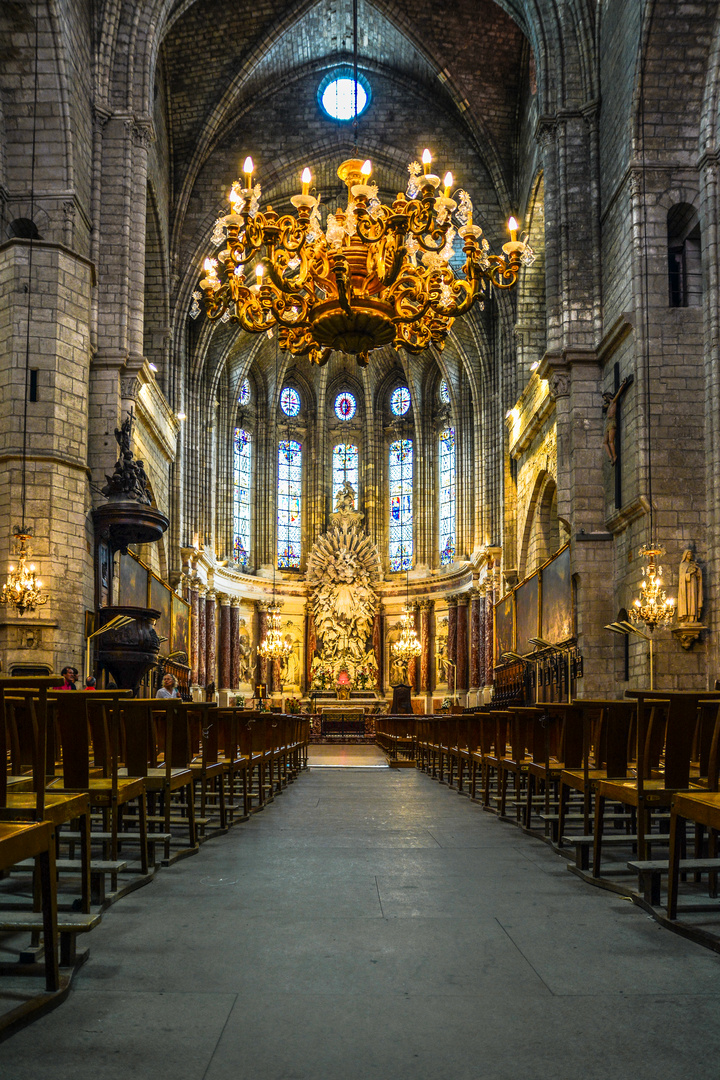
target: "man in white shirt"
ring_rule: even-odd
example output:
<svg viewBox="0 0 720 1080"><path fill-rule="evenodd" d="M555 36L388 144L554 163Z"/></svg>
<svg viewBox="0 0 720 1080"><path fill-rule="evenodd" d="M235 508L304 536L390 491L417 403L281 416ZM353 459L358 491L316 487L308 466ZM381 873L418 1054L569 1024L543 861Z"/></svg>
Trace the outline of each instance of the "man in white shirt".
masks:
<svg viewBox="0 0 720 1080"><path fill-rule="evenodd" d="M177 681L174 675L170 673L166 673L163 677L162 684L156 695L157 698L176 698L180 696L177 687Z"/></svg>

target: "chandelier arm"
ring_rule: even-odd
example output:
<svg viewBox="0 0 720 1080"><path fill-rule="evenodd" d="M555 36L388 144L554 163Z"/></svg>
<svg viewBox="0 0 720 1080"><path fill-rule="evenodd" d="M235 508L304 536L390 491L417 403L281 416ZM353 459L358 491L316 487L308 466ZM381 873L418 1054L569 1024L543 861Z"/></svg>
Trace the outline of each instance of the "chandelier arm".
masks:
<svg viewBox="0 0 720 1080"><path fill-rule="evenodd" d="M449 286L454 302L451 307L444 303L441 294L441 284L435 289L431 288L429 292L429 304L433 311L443 317L453 319L463 315L473 307L478 295L478 284L476 280L465 281L452 278L452 282Z"/></svg>
<svg viewBox="0 0 720 1080"><path fill-rule="evenodd" d="M307 253L303 248L289 256L287 249L283 248L277 249L275 245L268 247L268 273L274 285L280 292L290 295L295 295L299 289L303 287L310 273L309 269ZM283 269L287 270L293 258L300 258L300 264L289 278L284 277Z"/></svg>
<svg viewBox="0 0 720 1080"><path fill-rule="evenodd" d="M206 314L209 319L213 321L221 317L232 301L230 286L226 284L214 289L208 289L205 293L205 304Z"/></svg>
<svg viewBox="0 0 720 1080"><path fill-rule="evenodd" d="M512 258L507 264L502 256L488 256L490 264L484 274L497 289L508 289L513 287L516 283L520 265L518 261Z"/></svg>

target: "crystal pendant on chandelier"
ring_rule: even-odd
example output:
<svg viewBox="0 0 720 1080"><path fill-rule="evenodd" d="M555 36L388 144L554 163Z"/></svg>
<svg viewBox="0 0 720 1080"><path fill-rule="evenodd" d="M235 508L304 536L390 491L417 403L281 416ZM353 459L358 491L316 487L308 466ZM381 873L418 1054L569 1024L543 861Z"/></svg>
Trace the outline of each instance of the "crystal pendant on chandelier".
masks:
<svg viewBox="0 0 720 1080"><path fill-rule="evenodd" d="M292 643L283 638L281 626L281 616L279 607L273 606L268 609L268 622L265 636L258 647L258 654L265 660L281 660L286 658L292 650Z"/></svg>
<svg viewBox="0 0 720 1080"><path fill-rule="evenodd" d="M662 567L656 564L657 558L665 554L665 549L651 544L641 548L640 555L645 559L644 576L640 586L640 597L634 600L629 610L630 619L636 623L643 623L651 632L658 626L670 624L675 612L675 600L667 597L662 587Z"/></svg>
<svg viewBox="0 0 720 1080"><path fill-rule="evenodd" d="M423 649L417 637L412 609L407 604L401 617L401 634L399 639L392 647L392 652L395 659L406 662L420 655Z"/></svg>
<svg viewBox="0 0 720 1080"><path fill-rule="evenodd" d="M279 214L269 205L259 210L260 185L253 186L254 164L249 156L244 163L244 180L235 181L229 196L232 212L216 220L212 241L221 249L216 259L206 258L200 288L193 293L192 318L201 313L200 300L209 319L234 320L249 332L262 333L278 327L280 348L323 365L335 349L356 356L359 364L367 364L369 351L390 344L417 354L431 344L442 350L453 322L486 296L490 285L503 290L515 285L521 265L531 266L535 256L527 243L517 239L519 226L513 217L509 222L510 239L499 256L492 253L480 227L473 223L473 205L466 191L451 192L454 182L451 172L446 174L442 188L440 178L430 172L431 155L426 149L421 163L412 162L407 194L399 193L390 207L380 201L369 161L350 159L339 165L338 175L348 190L347 206L329 214L323 228L317 199L308 193L313 178L307 168L302 175L302 192L290 198L297 214ZM456 276L450 265L456 233L464 245L464 280Z"/></svg>
<svg viewBox="0 0 720 1080"><path fill-rule="evenodd" d="M27 611L31 611L47 602L48 597L42 593L42 582L36 578L35 564L27 562L33 553L27 543L31 536L30 532L19 530L14 534L15 544L14 553L17 559L17 566L10 565L7 579L0 590L0 604L7 605L15 608L20 616Z"/></svg>

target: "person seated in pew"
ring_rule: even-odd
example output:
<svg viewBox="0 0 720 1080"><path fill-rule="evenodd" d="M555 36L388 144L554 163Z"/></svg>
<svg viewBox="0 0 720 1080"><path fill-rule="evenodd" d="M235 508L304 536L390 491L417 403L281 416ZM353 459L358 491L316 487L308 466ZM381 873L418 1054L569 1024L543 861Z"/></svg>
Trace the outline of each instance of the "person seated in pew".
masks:
<svg viewBox="0 0 720 1080"><path fill-rule="evenodd" d="M63 690L76 690L75 679L77 672L72 666L68 665L61 670L61 674L63 677L63 683L52 689Z"/></svg>
<svg viewBox="0 0 720 1080"><path fill-rule="evenodd" d="M177 681L174 675L168 672L163 675L162 685L157 692L156 697L165 699L170 698L178 698L180 695L177 686Z"/></svg>

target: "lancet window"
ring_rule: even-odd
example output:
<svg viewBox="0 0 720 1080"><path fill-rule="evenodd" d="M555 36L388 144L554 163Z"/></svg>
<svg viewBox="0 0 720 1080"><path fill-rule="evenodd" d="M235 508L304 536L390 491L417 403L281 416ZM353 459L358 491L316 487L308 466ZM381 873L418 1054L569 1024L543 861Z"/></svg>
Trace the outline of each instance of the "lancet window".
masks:
<svg viewBox="0 0 720 1080"><path fill-rule="evenodd" d="M440 478L439 491L439 543L440 565L448 565L454 561L456 546L456 456L455 433L453 428L449 427L439 433L439 474Z"/></svg>
<svg viewBox="0 0 720 1080"><path fill-rule="evenodd" d="M358 495L359 489L359 451L356 445L342 443L334 447L332 464L333 478L332 501L333 509L335 509L337 496L347 480Z"/></svg>
<svg viewBox="0 0 720 1080"><path fill-rule="evenodd" d="M408 439L400 439L391 443L389 451L389 481L390 503L389 546L389 562L391 572L403 571L411 567L413 558L413 442Z"/></svg>
<svg viewBox="0 0 720 1080"><path fill-rule="evenodd" d="M279 442L278 456L277 509L277 564L279 568L296 569L300 567L301 551L302 468L302 446L297 440L284 439Z"/></svg>
<svg viewBox="0 0 720 1080"><path fill-rule="evenodd" d="M234 509L233 556L235 563L241 567L248 567L250 558L251 502L251 477L252 441L250 433L241 428L236 428L234 433L233 448L233 499Z"/></svg>

